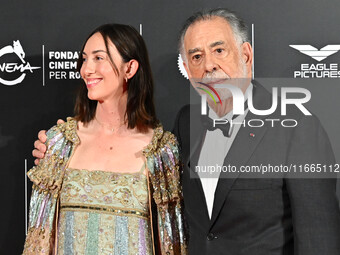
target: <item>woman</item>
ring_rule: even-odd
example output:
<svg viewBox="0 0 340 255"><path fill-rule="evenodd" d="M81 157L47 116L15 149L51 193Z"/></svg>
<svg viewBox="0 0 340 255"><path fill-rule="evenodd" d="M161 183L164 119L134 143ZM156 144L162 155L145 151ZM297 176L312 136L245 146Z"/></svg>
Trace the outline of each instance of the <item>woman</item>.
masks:
<svg viewBox="0 0 340 255"><path fill-rule="evenodd" d="M24 249L24 254L131 254L186 254L186 244L182 213L182 199L180 187L180 165L176 138L170 133L163 130L156 117L153 101L153 84L150 66L144 41L137 31L130 26L117 24L108 24L95 29L88 37L81 51L82 57L78 62L78 69L85 83L78 94L75 107L75 118L68 118L67 122L53 127L47 133L47 150L45 158L29 171L28 175L33 184L30 208L30 221Z"/></svg>

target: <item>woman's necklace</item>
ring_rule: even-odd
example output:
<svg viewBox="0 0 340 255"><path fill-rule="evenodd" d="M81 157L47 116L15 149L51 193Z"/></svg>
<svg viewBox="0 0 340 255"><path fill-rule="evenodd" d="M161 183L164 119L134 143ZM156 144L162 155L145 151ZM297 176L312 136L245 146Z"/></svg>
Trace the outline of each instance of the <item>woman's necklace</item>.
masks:
<svg viewBox="0 0 340 255"><path fill-rule="evenodd" d="M104 128L108 129L112 132L114 132L114 131L119 129L119 128L125 124L127 123L125 121L121 123L120 124L118 127L113 128L112 126L104 124L105 123L101 123L95 116L95 119L98 123L100 125Z"/></svg>

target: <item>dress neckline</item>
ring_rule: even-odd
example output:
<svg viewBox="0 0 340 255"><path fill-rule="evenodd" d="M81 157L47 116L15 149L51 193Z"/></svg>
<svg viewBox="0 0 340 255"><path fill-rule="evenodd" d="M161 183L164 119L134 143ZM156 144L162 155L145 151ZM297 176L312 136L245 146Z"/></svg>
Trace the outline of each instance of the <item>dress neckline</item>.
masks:
<svg viewBox="0 0 340 255"><path fill-rule="evenodd" d="M82 168L78 168L68 167L67 170L84 171L88 173L97 172L101 173L105 173L117 175L142 175L146 177L147 176L143 173L145 169L145 165L147 165L144 163L139 171L135 172L123 172L113 171L99 170L95 169L93 170Z"/></svg>
<svg viewBox="0 0 340 255"><path fill-rule="evenodd" d="M151 139L149 143L145 146L142 149L143 154L144 154L156 146L157 146L158 141L162 136L164 132L163 127L161 123L157 123L159 124L153 129L153 134ZM78 135L77 131L79 127L78 125L79 121L78 121L73 117L69 117L68 116L67 121L71 121L75 123L75 127L74 134L78 143L80 142L80 139Z"/></svg>
<svg viewBox="0 0 340 255"><path fill-rule="evenodd" d="M157 123L159 124L153 129L153 134L151 140L147 145L143 147L141 151L145 158L146 159L148 154L156 148L157 148L159 140L160 140L163 135L164 131L163 127L161 123ZM70 133L66 132L66 138L71 141L76 145L80 144L80 139L77 132L78 128L78 123L80 122L76 120L75 117L67 117L67 122L70 123L70 128L67 130L71 132ZM115 173L119 174L120 172L111 171L99 170L80 169L69 167L67 167L67 169L80 170L85 170L89 172L98 171L104 172ZM134 172L124 172L121 174L134 174ZM147 164L143 164L144 168ZM145 177L146 175L142 173Z"/></svg>
<svg viewBox="0 0 340 255"><path fill-rule="evenodd" d="M142 151L145 157L146 157L153 151L157 149L159 141L163 138L164 131L163 127L161 123L157 123L159 124L153 129L153 135L151 140L150 143L143 147ZM63 124L58 124L62 126L62 129L66 129L65 132L66 139L77 145L80 143L80 139L77 133L78 125L78 121L73 117L67 117L68 126L63 126Z"/></svg>

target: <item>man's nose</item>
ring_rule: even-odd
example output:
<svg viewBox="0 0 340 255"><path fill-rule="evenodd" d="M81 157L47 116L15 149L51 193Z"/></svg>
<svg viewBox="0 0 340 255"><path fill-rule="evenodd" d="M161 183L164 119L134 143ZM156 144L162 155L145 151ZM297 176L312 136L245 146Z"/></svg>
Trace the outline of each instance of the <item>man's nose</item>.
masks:
<svg viewBox="0 0 340 255"><path fill-rule="evenodd" d="M213 72L218 70L218 65L215 60L213 56L211 54L207 54L205 57L205 71L208 72Z"/></svg>

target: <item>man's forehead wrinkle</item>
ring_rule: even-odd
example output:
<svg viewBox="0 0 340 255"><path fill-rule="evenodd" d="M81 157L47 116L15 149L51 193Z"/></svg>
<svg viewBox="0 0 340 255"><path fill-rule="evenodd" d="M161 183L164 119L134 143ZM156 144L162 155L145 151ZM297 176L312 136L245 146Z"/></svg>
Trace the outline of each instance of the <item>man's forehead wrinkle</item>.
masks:
<svg viewBox="0 0 340 255"><path fill-rule="evenodd" d="M220 41L216 41L209 44L210 49L211 48L221 45L225 45L225 42L222 40L218 40ZM195 52L203 51L203 49L199 47L194 48L190 49L188 51L189 56L191 54L197 53Z"/></svg>
<svg viewBox="0 0 340 255"><path fill-rule="evenodd" d="M201 48L192 48L194 49L189 49L188 52L188 54L193 54L199 51L203 51L202 50Z"/></svg>
<svg viewBox="0 0 340 255"><path fill-rule="evenodd" d="M214 48L213 47L225 44L225 42L221 40L214 42L210 44L210 48Z"/></svg>

